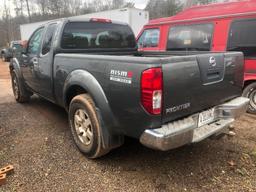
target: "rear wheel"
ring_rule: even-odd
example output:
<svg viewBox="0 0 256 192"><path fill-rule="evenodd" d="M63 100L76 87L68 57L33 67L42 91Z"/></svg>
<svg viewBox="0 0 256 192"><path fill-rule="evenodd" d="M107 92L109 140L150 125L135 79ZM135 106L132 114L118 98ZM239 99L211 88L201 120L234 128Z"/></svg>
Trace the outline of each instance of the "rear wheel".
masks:
<svg viewBox="0 0 256 192"><path fill-rule="evenodd" d="M69 122L71 130L72 135L75 142L80 151L84 153L87 157L92 159L97 158L109 152L109 149L103 148L102 139L102 133L97 115L94 102L91 97L87 94L80 94L82 95L75 96L72 100L70 104L69 111Z"/></svg>
<svg viewBox="0 0 256 192"><path fill-rule="evenodd" d="M250 100L249 106L247 112L254 114L256 114L256 82L249 84L244 90L243 92L243 96L249 98Z"/></svg>
<svg viewBox="0 0 256 192"><path fill-rule="evenodd" d="M13 93L16 101L20 103L23 103L29 101L31 94L31 93L27 91L24 85L19 79L14 71L11 72L12 85Z"/></svg>

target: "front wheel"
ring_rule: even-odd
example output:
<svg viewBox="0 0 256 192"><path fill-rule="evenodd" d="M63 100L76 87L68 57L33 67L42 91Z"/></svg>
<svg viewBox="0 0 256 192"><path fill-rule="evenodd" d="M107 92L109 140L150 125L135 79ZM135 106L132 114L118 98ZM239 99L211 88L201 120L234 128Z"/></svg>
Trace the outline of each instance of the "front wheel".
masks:
<svg viewBox="0 0 256 192"><path fill-rule="evenodd" d="M249 106L247 112L254 114L256 114L256 82L250 84L246 87L245 88L243 92L243 96L249 98L250 100Z"/></svg>
<svg viewBox="0 0 256 192"><path fill-rule="evenodd" d="M11 72L12 87L13 93L16 101L20 103L23 103L29 101L30 97L31 94L27 91L24 85L19 79L14 71Z"/></svg>
<svg viewBox="0 0 256 192"><path fill-rule="evenodd" d="M71 130L72 135L75 143L81 152L85 154L87 157L92 159L100 157L109 152L109 149L103 148L102 139L102 133L97 115L95 105L91 97L87 94L80 94L82 95L75 96L72 100L70 104L69 111L69 122Z"/></svg>

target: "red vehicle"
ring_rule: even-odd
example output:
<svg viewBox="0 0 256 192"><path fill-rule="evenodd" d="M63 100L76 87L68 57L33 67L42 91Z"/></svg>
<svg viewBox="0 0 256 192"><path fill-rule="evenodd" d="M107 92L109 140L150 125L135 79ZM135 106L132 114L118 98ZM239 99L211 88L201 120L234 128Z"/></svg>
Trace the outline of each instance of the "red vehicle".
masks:
<svg viewBox="0 0 256 192"><path fill-rule="evenodd" d="M248 112L256 114L256 0L224 3L218 3L209 5L197 6L189 8L171 17L155 19L150 21L139 34L137 39L140 50L145 51L211 51L215 52L224 51L243 51L245 59L244 90L242 94L250 99L250 104Z"/></svg>

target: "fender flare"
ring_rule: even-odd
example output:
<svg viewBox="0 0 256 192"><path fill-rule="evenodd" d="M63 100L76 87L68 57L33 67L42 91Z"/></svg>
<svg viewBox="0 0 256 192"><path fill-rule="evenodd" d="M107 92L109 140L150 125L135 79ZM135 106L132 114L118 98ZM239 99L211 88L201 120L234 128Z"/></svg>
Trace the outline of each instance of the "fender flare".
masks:
<svg viewBox="0 0 256 192"><path fill-rule="evenodd" d="M18 62L17 58L13 58L10 63L9 65L10 73L13 69L16 73L17 76L18 74L18 78L23 79L22 73L20 67L19 60Z"/></svg>
<svg viewBox="0 0 256 192"><path fill-rule="evenodd" d="M80 70L75 70L70 73L67 77L64 84L63 93L63 98L64 104L66 109L68 109L67 102L68 101L67 94L72 88L74 86L78 86L83 88L92 98L95 104L100 124L101 124L103 140L103 146L106 148L114 148L121 145L123 142L123 137L115 131L118 130L113 127L117 127L118 123L109 105L109 103L103 90L101 86L94 76L90 73L88 71L82 70L78 69Z"/></svg>

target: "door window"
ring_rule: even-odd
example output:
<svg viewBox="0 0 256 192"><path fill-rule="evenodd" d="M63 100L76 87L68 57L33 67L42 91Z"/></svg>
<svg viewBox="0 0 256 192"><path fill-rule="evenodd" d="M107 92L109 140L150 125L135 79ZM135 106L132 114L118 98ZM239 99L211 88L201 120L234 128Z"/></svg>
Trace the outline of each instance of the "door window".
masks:
<svg viewBox="0 0 256 192"><path fill-rule="evenodd" d="M256 19L248 19L246 20L240 20L234 21L231 25L230 31L229 33L229 37L227 49L229 51L242 51L246 57L255 57L256 55L256 35L255 37L256 29Z"/></svg>
<svg viewBox="0 0 256 192"><path fill-rule="evenodd" d="M53 38L54 35L57 28L57 24L55 22L54 24L50 24L48 27L44 38L42 50L42 54L44 55L48 53L50 51Z"/></svg>
<svg viewBox="0 0 256 192"><path fill-rule="evenodd" d="M146 29L140 37L138 41L138 44L139 48L152 47L158 47L160 34L160 30L158 29Z"/></svg>
<svg viewBox="0 0 256 192"><path fill-rule="evenodd" d="M41 28L37 30L33 35L30 40L28 44L28 54L34 54L34 55L39 53L41 40L42 36L43 28Z"/></svg>
<svg viewBox="0 0 256 192"><path fill-rule="evenodd" d="M168 39L167 50L173 50L177 51L181 50L182 51L186 50L191 51L210 51L211 49L212 38L213 30L213 24L193 24L195 25L191 25L175 26L170 28Z"/></svg>

